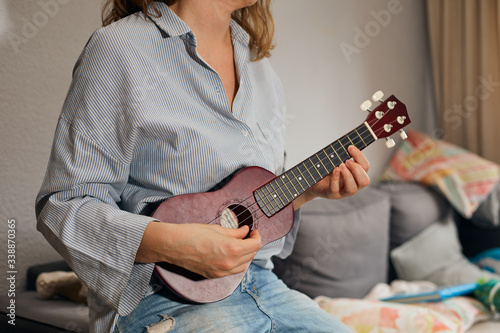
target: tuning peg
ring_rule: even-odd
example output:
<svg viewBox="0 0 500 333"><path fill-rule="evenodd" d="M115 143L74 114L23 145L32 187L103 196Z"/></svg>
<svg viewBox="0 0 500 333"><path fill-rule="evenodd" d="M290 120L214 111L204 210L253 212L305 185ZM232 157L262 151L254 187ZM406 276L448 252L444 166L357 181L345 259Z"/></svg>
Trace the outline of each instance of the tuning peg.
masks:
<svg viewBox="0 0 500 333"><path fill-rule="evenodd" d="M386 144L387 148L391 148L395 146L395 141L392 139L388 137L386 137Z"/></svg>
<svg viewBox="0 0 500 333"><path fill-rule="evenodd" d="M400 138L401 136L402 140L406 140L407 139L407 135L404 130L400 130L399 132L400 134Z"/></svg>
<svg viewBox="0 0 500 333"><path fill-rule="evenodd" d="M393 126L394 125L389 124L385 124L384 126L384 130L387 132L390 132Z"/></svg>
<svg viewBox="0 0 500 333"><path fill-rule="evenodd" d="M404 123L406 119L406 117L404 116L398 116L397 118L397 122L400 124L404 124Z"/></svg>
<svg viewBox="0 0 500 333"><path fill-rule="evenodd" d="M372 102L369 100L367 100L363 102L360 106L360 107L362 111L366 111L370 112L371 111L370 108L372 106Z"/></svg>
<svg viewBox="0 0 500 333"><path fill-rule="evenodd" d="M387 104L388 108L392 110L393 108L394 110L394 108L397 103L393 101L389 101Z"/></svg>
<svg viewBox="0 0 500 333"><path fill-rule="evenodd" d="M380 102L384 101L381 99L384 97L384 93L382 91L378 91L374 93L372 97L373 101Z"/></svg>
<svg viewBox="0 0 500 333"><path fill-rule="evenodd" d="M380 111L376 111L375 114L375 115L377 119L381 119L384 115L384 112Z"/></svg>

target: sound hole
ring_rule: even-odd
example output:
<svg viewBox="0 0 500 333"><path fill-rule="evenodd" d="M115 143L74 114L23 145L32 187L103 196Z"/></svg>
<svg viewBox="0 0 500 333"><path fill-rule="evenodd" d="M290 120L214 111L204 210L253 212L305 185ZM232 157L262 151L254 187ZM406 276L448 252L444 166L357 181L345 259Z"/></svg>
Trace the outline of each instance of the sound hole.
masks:
<svg viewBox="0 0 500 333"><path fill-rule="evenodd" d="M248 225L251 231L253 224L253 220L251 212L245 207L241 205L236 204L228 206L222 213L220 220L221 226L234 229L238 228L244 225Z"/></svg>

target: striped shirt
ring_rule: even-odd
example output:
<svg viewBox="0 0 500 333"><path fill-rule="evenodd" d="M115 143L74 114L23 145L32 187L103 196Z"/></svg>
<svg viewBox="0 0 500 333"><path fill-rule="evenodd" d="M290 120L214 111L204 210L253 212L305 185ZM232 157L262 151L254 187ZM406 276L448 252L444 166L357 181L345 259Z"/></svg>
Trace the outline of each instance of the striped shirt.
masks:
<svg viewBox="0 0 500 333"><path fill-rule="evenodd" d="M231 111L220 76L197 53L195 36L187 25L163 3L156 3L162 17L156 18L135 14L96 31L89 40L75 66L72 82L58 122L47 172L36 202L37 227L89 288L91 331L102 332L110 331L117 316L130 313L148 290L154 264L135 264L134 259L145 229L152 218L148 217L156 203L175 195L206 191L239 168L256 165L277 173L282 172L284 161L284 100L281 83L267 60L250 63L249 36L234 20L230 25L239 82L239 88ZM263 267L271 268L270 256L289 251L294 237L287 237L287 249L283 250L285 239L273 242L258 252L254 262Z"/></svg>

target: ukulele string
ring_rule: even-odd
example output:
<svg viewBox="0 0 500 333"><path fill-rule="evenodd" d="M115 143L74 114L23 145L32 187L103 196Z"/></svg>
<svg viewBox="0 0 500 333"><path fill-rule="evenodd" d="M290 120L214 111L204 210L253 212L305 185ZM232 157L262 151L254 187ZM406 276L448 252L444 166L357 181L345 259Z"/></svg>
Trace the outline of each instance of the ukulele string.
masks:
<svg viewBox="0 0 500 333"><path fill-rule="evenodd" d="M364 143L364 139L370 138L371 136L370 132L369 131L365 126L362 131L358 132L356 132L361 140L365 146L369 146L368 145ZM284 193L285 193L283 187L285 187L287 191L289 190L287 186L291 184L293 187L291 180L287 179L287 181L282 181L284 185L280 185L279 183L276 184L278 188L278 189L274 191L276 192L280 190ZM306 166L306 170L310 175L315 184L317 182L312 175L310 171L315 169L314 164L313 166L309 168ZM272 195L271 191L270 193L265 195L263 198L267 199L269 203L273 199L275 199ZM238 228L242 225L246 224L247 220L252 218L252 216L249 216L238 223ZM343 146L338 139L331 144L329 145L336 151L338 150L332 146L337 142L339 142L342 148L347 153L349 157L350 156ZM322 163L327 161L329 159L328 155L325 154L326 158L322 158L318 156L318 160ZM247 213L246 212L242 212L237 215L235 215L236 218L239 222L239 217L243 214ZM255 201L248 206L244 206L248 208L249 208L258 203L256 201ZM242 202L244 202L250 199L253 195L242 200ZM345 137L346 136L350 139L348 135L356 131L353 130L344 136ZM212 223L220 217L217 217L208 223ZM278 209L278 211L279 211L288 205L288 204ZM346 162L339 158L341 162L339 165ZM334 168L336 168L335 164L333 164L331 160L330 161L334 166ZM277 176L275 179L271 180L272 181L278 178ZM257 220L261 217L259 217L255 220ZM325 177L321 177L321 179L323 178ZM348 157L346 160L349 159ZM356 141L356 139L353 140Z"/></svg>
<svg viewBox="0 0 500 333"><path fill-rule="evenodd" d="M384 132L384 128L380 126L379 130L373 130L374 125L375 125L382 119L374 119L370 125L370 121L366 121L374 133L377 138L381 135L380 134ZM364 143L364 139L370 138L372 136L368 128L365 126L361 132L357 132L358 136L362 140L365 147L369 145ZM247 212L244 211L235 216L238 221L237 227L246 224L247 220L252 218L252 214L248 217L244 219L240 222L239 217ZM287 188L285 189L288 190L288 185L291 184L293 185L290 179L286 181L282 181L284 185L276 184L279 190L281 190L284 194L283 186ZM310 168L306 167L306 171L310 174L315 184L316 182L310 171L314 169L314 165ZM264 198L271 202L271 199L275 199L274 198L271 193L265 195ZM332 146L337 142L339 142L344 150L345 152L345 149L339 139L329 145L336 151L336 149ZM259 203L255 200L249 205L244 207L248 208L247 209ZM328 155L325 154L327 158L322 158L318 156L319 161L322 163L328 159ZM252 198L252 195L242 200L244 202ZM210 224L217 220L220 216L208 222ZM288 205L288 204L278 209L278 210L275 214ZM348 135L354 132L354 130L345 135L350 139ZM258 216L255 220L261 219ZM393 123L397 120L390 122L389 124ZM273 181L279 177L277 177L269 182ZM342 163L346 162L341 159ZM336 169L337 167L332 163ZM273 191L277 193L277 190ZM363 136L367 134L367 136ZM347 152L346 153L350 156ZM267 184L270 182L266 183Z"/></svg>
<svg viewBox="0 0 500 333"><path fill-rule="evenodd" d="M368 145L364 143L364 139L366 139L372 137L371 133L370 132L366 126L358 133L359 139L360 137L364 144L366 148ZM383 127L380 127L379 130L373 130L374 125L375 125L382 119L374 119L371 124L367 121L368 124L372 130L377 138L385 131ZM247 220L252 218L252 216L249 216L238 223L238 227L245 224ZM271 193L268 194L263 197L265 198L270 202L271 202L270 195L271 197ZM292 183L288 180L286 184L284 180L282 184L288 189L287 185ZM319 161L322 162L327 160L328 156L325 154L327 157L322 159L318 156ZM337 140L331 144L330 145L335 151L336 149L332 146L337 142L341 143L339 142L341 141ZM240 215L244 214L246 212L243 212L234 216L239 220ZM278 189L282 191L284 193L282 186L282 185L276 184L278 185ZM258 203L255 200L253 203L248 206L249 208ZM248 200L253 196L249 196L249 197L243 200L242 203ZM288 204L278 209L278 212L282 209L288 205ZM355 131L352 131L345 135L349 138L348 135ZM308 172L314 168L307 169L307 165L306 167L306 171L308 171ZM392 120L394 121L389 122L389 124L396 122L396 120ZM366 135L364 134L370 134L365 137L361 135ZM217 218L213 220L208 223L211 223L217 219ZM258 217L254 220L256 220L260 219L260 217ZM335 169L337 166L334 165ZM314 181L314 177L312 177L313 179ZM321 179L324 178L323 176Z"/></svg>

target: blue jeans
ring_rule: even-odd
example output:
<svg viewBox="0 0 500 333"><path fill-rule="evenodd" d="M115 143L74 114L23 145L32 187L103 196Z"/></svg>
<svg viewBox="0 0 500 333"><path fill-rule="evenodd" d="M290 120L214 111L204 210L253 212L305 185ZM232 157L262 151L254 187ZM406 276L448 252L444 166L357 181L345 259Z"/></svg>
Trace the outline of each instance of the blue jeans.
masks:
<svg viewBox="0 0 500 333"><path fill-rule="evenodd" d="M218 302L205 304L192 304L184 302L172 294L164 288L156 293L144 297L137 307L128 316L120 317L117 321L115 332L125 333L152 332L250 332L254 333L267 332L330 332L349 333L349 329L331 315L319 308L316 303L306 296L289 288L271 272L252 264L240 285L229 297Z"/></svg>

